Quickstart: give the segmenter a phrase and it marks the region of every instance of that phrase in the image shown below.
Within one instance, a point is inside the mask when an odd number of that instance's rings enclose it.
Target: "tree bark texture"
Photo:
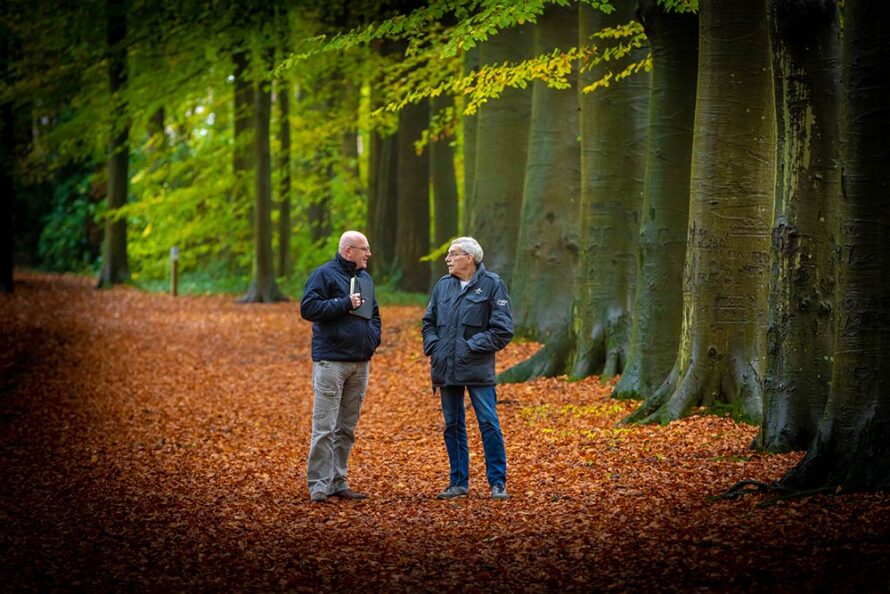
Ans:
[[[776,194],[771,265],[764,413],[757,445],[762,449],[778,452],[807,449],[815,435],[829,394],[832,364],[832,316],[835,287],[835,243],[836,207],[840,192],[838,112],[840,101],[840,44],[837,0],[802,3],[795,0],[772,0],[770,14],[775,82],[778,142]]]
[[[573,320],[577,342],[570,376],[581,377],[596,374],[609,378],[622,371],[626,362],[636,281],[641,206],[643,195],[648,118],[650,74],[641,73],[579,97],[581,140],[581,249]],[[607,15],[583,3],[579,3],[579,43],[590,43],[590,36],[604,28],[623,25],[635,17],[636,2],[625,0],[614,3],[615,10]],[[603,63],[582,73],[579,87],[583,87],[599,79],[609,71],[619,72],[629,64],[645,59],[649,48],[639,48],[621,60]],[[607,49],[607,40],[597,40],[600,49]]]
[[[531,121],[523,193],[523,200],[511,291],[517,333],[543,340],[569,322],[578,256],[580,172],[577,83],[576,75],[572,75],[571,88],[560,90],[550,88],[540,80],[533,83]],[[534,50],[536,55],[558,48],[566,49],[576,46],[578,33],[576,8],[548,5],[535,27]]]
[[[127,35],[127,8],[125,0],[108,0],[106,4],[107,10],[107,40],[109,56],[109,78],[113,117],[108,170],[107,207],[110,212],[126,204],[128,191],[129,137],[129,123],[128,106],[123,92],[127,79],[127,48],[125,43]],[[129,281],[126,219],[113,217],[106,220],[102,254],[102,267],[98,287],[105,287]]]
[[[483,246],[487,268],[499,274],[510,288],[513,268],[516,259],[516,244],[519,232],[520,218],[509,214],[521,212],[525,174],[525,168],[520,165],[526,163],[531,109],[531,88],[521,89],[505,89],[501,97],[490,100],[480,107],[477,117],[477,131],[473,188],[474,201],[470,218],[471,233]],[[479,45],[480,65],[492,65],[511,61],[516,62],[530,57],[533,44],[533,30],[530,25],[503,30]]]
[[[254,110],[255,117],[254,128],[255,195],[254,200],[254,246],[253,279],[247,294],[240,301],[246,303],[269,303],[286,300],[277,286],[274,273],[274,257],[272,247],[272,228],[271,219],[272,195],[270,138],[271,130],[271,81],[258,81],[255,87]],[[270,55],[263,63],[271,70],[272,60]]]
[[[775,111],[765,4],[738,0],[716,0],[702,4],[700,14],[700,54],[691,179],[689,222],[683,289],[683,321],[676,363],[665,382],[626,420],[668,422],[688,414],[694,407],[731,408],[740,418],[759,424],[762,410],[762,381],[766,347],[762,332],[766,324],[770,234],[775,172]]]
[[[409,105],[402,109],[399,118],[397,192],[397,209],[396,262],[401,275],[400,289],[407,291],[424,292],[429,290],[431,271],[430,263],[419,260],[430,252],[429,151],[425,148],[419,156],[414,145],[429,124],[429,104],[426,99],[418,103]]]
[[[803,460],[779,482],[788,487],[803,490],[824,488],[848,490],[890,490],[890,367],[887,363],[890,340],[890,244],[888,238],[890,171],[885,160],[890,152],[890,38],[886,33],[890,24],[890,4],[876,0],[847,0],[844,9],[843,72],[844,109],[841,116],[842,194],[839,205],[840,233],[840,262],[837,276],[838,292],[831,394],[817,435]]]
[[[636,288],[634,297],[633,318],[626,365],[612,396],[618,398],[646,398],[655,391],[671,370],[676,357],[682,320],[682,282],[689,203],[689,187],[697,73],[698,43],[698,15],[667,12],[654,0],[641,1],[640,17],[648,38],[653,63],[649,111],[649,134],[639,235]]]

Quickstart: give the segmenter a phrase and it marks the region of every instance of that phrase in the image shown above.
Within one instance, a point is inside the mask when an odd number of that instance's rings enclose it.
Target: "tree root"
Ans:
[[[738,482],[725,492],[712,498],[716,500],[723,499],[733,500],[743,495],[755,493],[774,494],[774,496],[770,497],[757,505],[758,509],[772,506],[781,501],[785,501],[807,497],[820,494],[835,493],[836,489],[829,486],[806,490],[795,490],[783,485],[780,481],[766,482],[750,479],[746,479]]]

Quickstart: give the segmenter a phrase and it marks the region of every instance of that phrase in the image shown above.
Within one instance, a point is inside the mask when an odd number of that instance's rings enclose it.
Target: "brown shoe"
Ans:
[[[367,494],[353,491],[347,487],[347,488],[338,491],[331,494],[331,497],[337,497],[345,499],[356,500],[361,500],[369,498]]]

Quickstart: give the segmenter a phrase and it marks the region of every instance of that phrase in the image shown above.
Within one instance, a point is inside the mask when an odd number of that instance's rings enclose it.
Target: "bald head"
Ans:
[[[346,231],[341,236],[338,249],[339,254],[345,259],[355,264],[358,269],[366,268],[368,260],[371,254],[369,243],[365,235],[357,231]]]

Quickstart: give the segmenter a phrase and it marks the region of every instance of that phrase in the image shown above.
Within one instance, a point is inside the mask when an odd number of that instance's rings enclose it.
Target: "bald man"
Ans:
[[[348,458],[355,440],[355,432],[368,382],[370,360],[381,341],[381,321],[377,302],[373,297],[373,282],[366,268],[371,252],[367,237],[358,231],[346,231],[340,238],[338,252],[334,258],[313,271],[306,283],[301,303],[301,316],[312,323],[312,347],[314,404],[310,450],[307,463],[307,476],[310,500],[317,503],[328,501],[332,497],[353,500],[366,499],[367,495],[350,489],[347,479]]]

